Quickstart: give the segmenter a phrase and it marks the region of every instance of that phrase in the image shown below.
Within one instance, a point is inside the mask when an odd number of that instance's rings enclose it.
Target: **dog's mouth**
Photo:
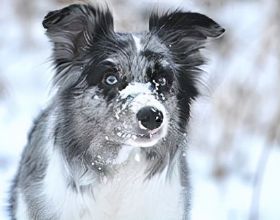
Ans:
[[[150,130],[146,130],[139,128],[135,131],[134,132],[125,130],[117,129],[116,135],[119,137],[124,139],[125,144],[126,144],[137,147],[151,147],[153,146],[161,139],[166,135],[166,132],[164,126],[160,126],[162,127],[156,129]]]

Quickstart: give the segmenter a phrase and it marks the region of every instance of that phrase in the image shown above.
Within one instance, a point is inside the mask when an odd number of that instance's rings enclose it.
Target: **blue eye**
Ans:
[[[114,85],[119,82],[118,81],[118,80],[116,76],[114,75],[110,75],[108,76],[107,76],[105,80],[106,84],[110,85]]]

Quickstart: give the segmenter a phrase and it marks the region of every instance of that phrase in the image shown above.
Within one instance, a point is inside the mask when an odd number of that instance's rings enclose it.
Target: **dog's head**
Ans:
[[[200,71],[199,66],[205,63],[200,53],[207,38],[220,36],[224,31],[218,24],[211,19],[201,14],[188,12],[174,11],[162,15],[152,14],[149,19],[149,30],[141,33],[119,33],[114,31],[113,17],[108,9],[99,9],[89,5],[72,5],[63,9],[51,12],[44,18],[43,25],[47,30],[47,34],[52,42],[54,51],[53,56],[57,71],[55,81],[58,87],[59,105],[63,114],[56,129],[64,130],[63,141],[67,143],[72,156],[79,155],[87,149],[105,149],[106,153],[116,146],[128,145],[133,147],[151,147],[161,145],[170,135],[173,139],[184,133],[189,116],[191,102],[198,94],[196,83]]]

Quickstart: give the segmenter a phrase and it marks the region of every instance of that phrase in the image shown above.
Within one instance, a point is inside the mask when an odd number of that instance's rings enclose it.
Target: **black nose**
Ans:
[[[163,121],[163,114],[161,111],[154,107],[150,106],[146,106],[146,107],[141,108],[138,112],[136,116],[141,125],[147,129],[152,130],[158,128],[159,128]]]

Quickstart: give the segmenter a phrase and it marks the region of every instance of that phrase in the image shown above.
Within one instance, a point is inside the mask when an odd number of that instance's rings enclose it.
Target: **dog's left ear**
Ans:
[[[188,12],[175,11],[171,13],[167,13],[161,16],[154,14],[151,15],[149,21],[149,28],[150,32],[157,34],[162,40],[166,40],[171,45],[177,42],[184,41],[201,41],[205,40],[209,37],[215,38],[221,36],[225,30],[221,26],[211,19],[203,14]]]
[[[53,43],[54,55],[55,63],[57,67],[63,66],[68,64],[82,56],[92,44],[103,36],[107,35],[113,32],[113,18],[111,13],[108,8],[104,10],[99,8],[96,8],[90,5],[77,4],[73,4],[62,9],[50,12],[46,15],[43,21],[43,26],[46,30],[47,35]]]

